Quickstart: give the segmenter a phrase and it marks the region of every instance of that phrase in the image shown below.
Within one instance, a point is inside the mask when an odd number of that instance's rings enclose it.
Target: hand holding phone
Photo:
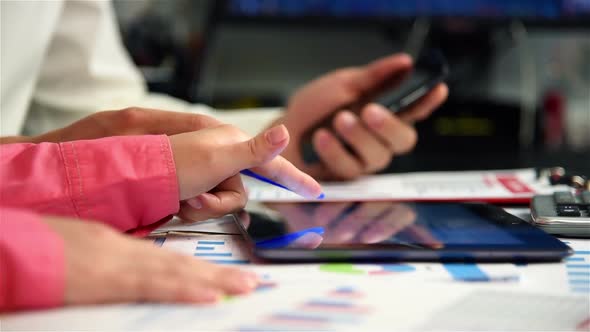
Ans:
[[[357,113],[367,104],[371,102],[376,102],[381,104],[393,112],[402,111],[430,92],[435,87],[446,79],[449,73],[449,67],[442,53],[435,51],[430,51],[418,59],[411,74],[409,72],[397,73],[389,81],[390,84],[384,84],[384,89],[376,96],[366,98],[354,104],[342,108]],[[331,128],[334,116],[339,113],[336,111],[328,115],[315,126],[309,129],[303,134],[301,150],[303,159],[306,164],[313,164],[319,162],[319,158],[313,146],[312,140],[312,136],[317,129],[322,128]],[[350,147],[343,142],[344,146],[352,153],[354,153]],[[402,81],[401,85],[390,83]]]

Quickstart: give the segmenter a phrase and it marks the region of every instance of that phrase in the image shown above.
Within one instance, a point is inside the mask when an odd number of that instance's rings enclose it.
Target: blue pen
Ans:
[[[281,248],[286,247],[301,237],[309,233],[314,233],[320,236],[324,234],[324,227],[313,227],[307,229],[279,236],[274,238],[263,240],[256,242],[256,247],[263,249],[270,249]]]
[[[240,171],[241,174],[254,178],[261,181],[278,187],[292,192],[293,191],[284,186],[265,177],[253,172],[252,171],[248,169],[243,169],[245,170]],[[325,195],[326,194],[322,193],[316,198],[320,199],[324,199]]]

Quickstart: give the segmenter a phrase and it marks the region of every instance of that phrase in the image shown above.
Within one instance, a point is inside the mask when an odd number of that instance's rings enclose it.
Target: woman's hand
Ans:
[[[64,245],[66,273],[64,302],[69,305],[125,302],[210,303],[217,301],[225,295],[247,293],[256,287],[258,279],[255,274],[230,267],[216,265],[191,256],[187,256],[156,247],[149,242],[120,234],[105,225],[89,221],[71,220],[56,218],[46,218],[46,223],[62,238]]]
[[[221,125],[192,132],[171,136],[170,140],[175,162],[180,192],[180,199],[184,201],[179,216],[186,220],[195,221],[221,216],[239,209],[245,205],[247,196],[239,175],[240,170],[249,169],[276,182],[280,183],[296,193],[309,198],[317,198],[321,193],[321,187],[313,178],[299,170],[291,163],[279,155],[289,143],[289,134],[286,128],[281,125],[269,129],[253,138],[250,138],[236,127],[229,125]]]
[[[4,138],[0,143],[13,143],[17,141],[38,143],[43,142],[59,142],[115,136],[134,135],[170,135],[178,177],[182,202],[179,216],[187,220],[195,221],[221,216],[244,206],[247,196],[238,174],[242,169],[251,168],[257,172],[285,185],[301,195],[317,197],[321,192],[319,184],[310,177],[300,171],[289,162],[278,155],[289,144],[289,135],[284,127],[267,131],[252,139],[235,127],[224,125],[214,118],[205,115],[166,111],[131,107],[123,110],[98,112],[76,122],[69,126],[36,137],[14,137]]]

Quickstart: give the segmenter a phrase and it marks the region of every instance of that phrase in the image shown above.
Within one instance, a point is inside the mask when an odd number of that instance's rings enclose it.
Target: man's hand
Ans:
[[[61,142],[77,140],[92,139],[114,136],[137,135],[172,135],[199,130],[223,124],[214,118],[205,115],[149,109],[132,107],[122,110],[97,112],[66,127],[27,139],[27,141],[34,143],[47,142]]]
[[[413,148],[417,140],[417,133],[411,124],[425,118],[447,98],[448,90],[445,84],[440,84],[424,97],[396,116],[382,106],[370,102],[381,93],[399,84],[411,70],[412,60],[408,55],[399,54],[383,58],[365,66],[341,69],[320,77],[305,86],[293,95],[288,105],[286,114],[276,122],[285,124],[291,134],[292,142],[282,155],[305,172],[317,178],[326,179],[352,179],[364,174],[374,173],[387,167],[395,155],[406,153]],[[311,166],[304,163],[301,154],[301,141],[303,134],[334,112],[339,112],[334,118],[330,128],[319,128],[312,135],[314,148],[320,157],[321,164]],[[354,154],[346,150],[340,139],[354,149]]]
[[[64,301],[67,305],[131,302],[200,303],[211,303],[220,300],[224,295],[247,293],[256,287],[258,278],[255,274],[230,267],[220,266],[192,257],[155,247],[150,242],[122,235],[102,224],[89,221],[69,220],[65,218],[46,218],[46,222],[61,238],[64,244],[66,275]]]

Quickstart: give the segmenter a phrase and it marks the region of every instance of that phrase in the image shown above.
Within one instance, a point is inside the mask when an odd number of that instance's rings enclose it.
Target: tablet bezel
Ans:
[[[347,262],[351,261],[360,262],[366,262],[377,261],[381,262],[424,261],[497,262],[538,262],[559,261],[574,253],[569,247],[557,239],[541,230],[495,206],[482,203],[449,203],[434,202],[426,204],[457,204],[477,209],[489,214],[487,219],[519,239],[522,243],[511,245],[447,245],[442,249],[415,248],[388,244],[353,244],[333,245],[311,249],[287,248],[258,248],[242,222],[241,212],[233,215],[240,232],[244,235],[251,251],[258,258],[270,261],[295,262],[327,262],[334,261]],[[289,203],[290,204],[310,204],[309,202]],[[409,202],[413,204],[421,204],[426,202]]]

